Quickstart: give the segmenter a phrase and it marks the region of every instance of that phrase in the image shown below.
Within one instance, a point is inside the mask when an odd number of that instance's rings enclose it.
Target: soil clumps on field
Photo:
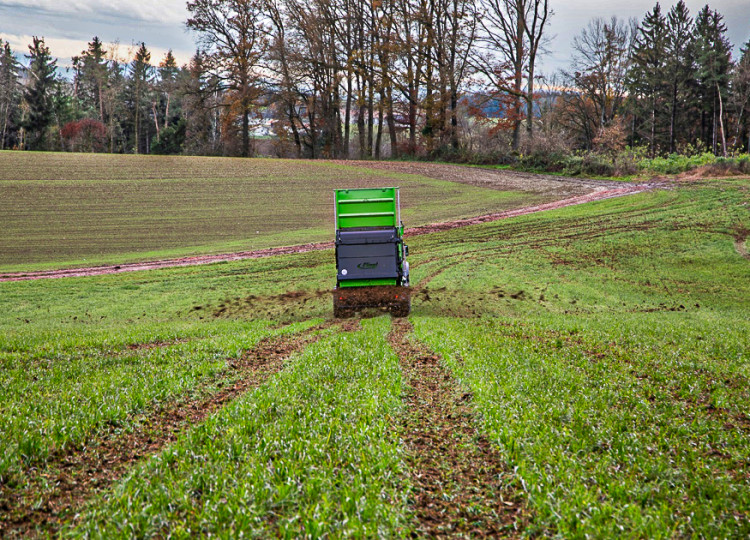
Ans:
[[[416,534],[421,537],[483,537],[520,536],[520,531],[526,519],[525,502],[520,492],[506,487],[511,483],[510,472],[497,451],[487,438],[477,433],[474,424],[474,416],[470,406],[471,393],[461,392],[436,355],[408,337],[412,327],[406,319],[394,319],[389,341],[399,357],[408,387],[405,403],[402,430],[402,436],[408,451],[408,461],[413,491],[410,501],[417,521]]]
[[[45,468],[30,470],[28,474],[36,476],[27,486],[15,489],[7,488],[0,496],[0,538],[54,535],[64,522],[74,518],[76,511],[95,494],[103,491],[120,478],[138,462],[158,452],[176,439],[180,432],[200,422],[238,396],[261,385],[271,376],[282,369],[286,360],[293,354],[319,339],[319,331],[334,325],[331,320],[301,333],[264,339],[240,358],[229,362],[226,370],[213,380],[207,381],[189,395],[142,416],[133,423],[132,429],[121,432],[112,431],[82,448],[71,450],[50,458]],[[348,321],[339,325],[342,331],[355,331],[360,321]]]
[[[311,305],[325,297],[327,299],[330,294],[330,290],[295,290],[275,295],[252,295],[225,299],[209,311],[214,318],[240,318],[244,317],[255,318],[263,317],[283,322],[309,319],[311,315]],[[204,306],[194,306],[193,311],[201,310]]]

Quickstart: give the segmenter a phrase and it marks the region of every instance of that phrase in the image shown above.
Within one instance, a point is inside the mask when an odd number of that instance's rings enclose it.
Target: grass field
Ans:
[[[124,156],[40,153],[0,152],[0,271],[17,271],[122,262],[197,254],[237,251],[329,240],[333,232],[332,195],[333,188],[396,185],[402,187],[404,221],[414,225],[478,215],[551,200],[550,195],[529,190],[512,192],[486,189],[412,175],[327,163],[286,160],[145,156]]]
[[[362,320],[360,326],[342,327],[330,319],[329,291],[335,273],[332,252],[324,251],[221,264],[96,277],[0,283],[0,533],[55,532],[71,537],[311,536],[427,536],[419,508],[424,489],[414,469],[422,466],[410,442],[414,429],[451,446],[453,431],[434,433],[406,408],[414,391],[404,371],[404,352],[393,348],[393,332],[436,356],[465,419],[476,433],[475,444],[489,445],[500,461],[489,505],[461,498],[461,477],[445,487],[444,506],[464,506],[465,530],[477,535],[493,519],[502,535],[555,537],[748,537],[750,525],[750,263],[735,247],[750,229],[750,180],[709,181],[412,238],[410,246],[415,295],[409,329],[397,329],[387,315]],[[237,368],[260,343],[286,343],[303,338],[309,340],[279,361],[277,369],[241,392],[231,392],[255,364]],[[163,410],[217,395],[231,395],[198,421],[187,421],[166,438]],[[116,470],[112,464],[135,437],[150,437],[140,453]],[[453,451],[469,455],[464,436]],[[92,473],[92,462],[105,474]]]

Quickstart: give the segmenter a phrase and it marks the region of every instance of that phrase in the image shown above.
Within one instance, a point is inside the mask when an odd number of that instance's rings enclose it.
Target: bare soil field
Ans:
[[[252,251],[245,251],[215,255],[208,255],[113,265],[54,270],[0,273],[0,281],[18,281],[50,278],[79,277],[145,270],[226,262],[329,249],[333,247],[333,242],[319,242],[292,246],[284,246]],[[405,232],[405,236],[410,237],[503,219],[621,196],[638,193],[650,188],[646,186],[624,186],[619,185],[611,189],[604,188],[585,194],[544,204],[445,222],[428,224],[411,228]]]
[[[510,171],[430,163],[355,161],[244,160],[209,158],[167,158],[148,156],[81,156],[74,161],[66,154],[39,154],[33,159],[24,153],[0,153],[0,186],[8,196],[0,204],[4,234],[0,239],[0,281],[94,275],[249,259],[330,248],[330,191],[335,187],[359,187],[389,184],[402,186],[405,222],[409,223],[411,236],[638,192],[653,186],[539,175]]]

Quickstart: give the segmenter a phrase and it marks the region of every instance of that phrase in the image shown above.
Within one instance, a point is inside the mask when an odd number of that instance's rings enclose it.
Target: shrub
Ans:
[[[60,130],[60,134],[68,149],[75,152],[101,152],[105,150],[107,146],[107,130],[105,125],[97,120],[85,118],[83,119],[66,123]]]

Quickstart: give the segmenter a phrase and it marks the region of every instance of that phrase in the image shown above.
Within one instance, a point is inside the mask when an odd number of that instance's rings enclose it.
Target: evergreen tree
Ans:
[[[663,118],[664,108],[664,97],[666,86],[665,76],[666,54],[668,41],[667,36],[667,24],[658,1],[653,10],[646,14],[643,21],[640,25],[634,42],[628,83],[631,108],[645,129],[642,130],[649,142],[649,148],[652,156],[656,153],[657,145],[658,126]]]
[[[676,152],[676,141],[678,132],[685,134],[690,132],[688,119],[684,115],[684,110],[689,104],[693,84],[696,78],[696,71],[694,57],[694,42],[692,30],[693,21],[683,0],[675,4],[667,15],[666,73],[668,86],[668,94],[670,114],[669,125],[669,153]]]
[[[177,91],[180,97],[186,122],[186,133],[183,151],[192,154],[214,154],[219,150],[218,117],[218,105],[220,98],[217,81],[210,73],[206,57],[200,52],[196,52],[185,70],[180,73]]]
[[[740,52],[740,59],[735,68],[732,76],[731,85],[731,96],[733,104],[734,114],[734,145],[740,148],[745,148],[746,151],[750,152],[750,39],[742,48]]]
[[[19,73],[20,66],[14,56],[9,43],[0,41],[0,150],[12,147],[16,139],[20,111],[21,89]]]
[[[88,48],[78,57],[74,57],[73,61],[76,72],[74,83],[76,98],[83,109],[92,112],[100,122],[105,123],[104,94],[107,86],[109,73],[106,56],[106,52],[100,39],[95,36],[92,41],[88,43]]]
[[[722,151],[726,155],[726,140],[724,126],[724,104],[726,100],[731,67],[731,46],[726,36],[726,26],[723,22],[723,16],[706,5],[698,14],[695,25],[696,54],[701,110],[701,139],[711,147],[714,153],[718,153],[719,138],[721,139]]]
[[[130,65],[130,78],[128,82],[127,96],[131,114],[133,133],[133,141],[132,148],[134,153],[148,153],[149,131],[149,109],[151,104],[150,95],[153,78],[153,68],[150,63],[151,55],[143,41],[138,48]]]
[[[158,75],[158,81],[155,85],[153,113],[154,115],[154,121],[157,133],[157,140],[160,138],[162,129],[166,129],[173,123],[179,120],[180,111],[179,102],[174,101],[173,96],[177,88],[177,79],[180,71],[171,49],[167,53],[157,69]]]
[[[26,148],[35,150],[44,148],[48,129],[53,120],[55,87],[57,83],[56,78],[56,60],[52,58],[49,48],[46,46],[43,38],[33,37],[32,43],[29,47],[29,54],[25,57],[30,60],[29,69],[29,82],[24,93],[24,99],[28,108],[28,112],[23,124],[26,131]]]

